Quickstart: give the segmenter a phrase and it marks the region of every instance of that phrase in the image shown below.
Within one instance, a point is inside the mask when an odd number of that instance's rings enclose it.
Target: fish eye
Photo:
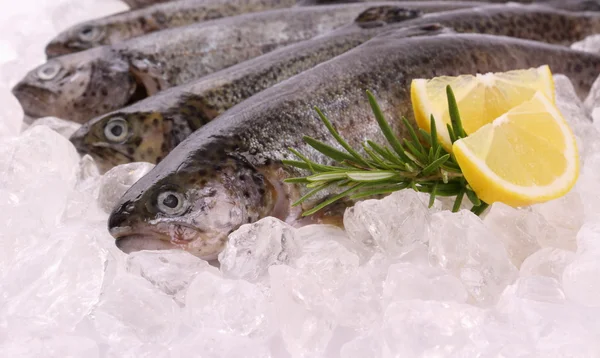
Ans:
[[[185,199],[184,195],[178,192],[172,191],[164,191],[159,194],[157,198],[157,206],[160,211],[168,215],[178,215],[182,214],[185,210]]]
[[[50,80],[56,77],[57,75],[60,71],[61,67],[59,63],[55,62],[51,62],[44,65],[37,70],[37,77],[41,79],[42,80]]]
[[[104,128],[104,134],[107,139],[112,142],[119,143],[123,142],[127,138],[128,132],[128,123],[124,119],[120,117],[110,119]]]
[[[96,40],[100,33],[100,31],[95,27],[91,26],[87,25],[89,26],[85,26],[79,31],[78,36],[80,40],[86,42],[90,42]]]

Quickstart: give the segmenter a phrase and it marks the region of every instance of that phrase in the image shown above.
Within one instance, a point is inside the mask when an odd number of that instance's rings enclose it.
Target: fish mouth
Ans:
[[[20,103],[25,115],[35,118],[38,118],[50,115],[45,107],[48,107],[52,101],[51,99],[55,94],[55,93],[47,89],[27,84],[17,84],[12,90],[13,95],[15,96]]]
[[[180,249],[182,248],[168,241],[162,240],[158,238],[141,235],[131,234],[133,235],[124,236],[117,239],[115,243],[118,248],[122,251],[127,254],[138,251],[147,250],[165,250]]]
[[[126,155],[121,152],[109,147],[102,147],[94,145],[90,148],[80,148],[75,145],[77,150],[81,155],[90,154],[95,160],[101,172],[104,173],[117,166],[123,164],[131,163],[135,161],[131,156]]]
[[[113,227],[109,229],[110,234],[114,237],[116,246],[122,251],[128,254],[132,252],[144,250],[158,250],[181,249],[181,245],[177,245],[171,242],[170,238],[163,234],[147,228],[139,227],[122,226],[120,227]]]
[[[46,55],[48,59],[60,56],[69,54],[73,52],[77,51],[77,49],[70,49],[70,46],[60,42],[51,42],[46,46],[45,51]]]
[[[115,239],[116,246],[122,251],[128,254],[132,252],[143,250],[174,250],[174,249],[186,251],[204,260],[215,260],[221,250],[211,249],[207,250],[201,245],[197,247],[196,243],[207,241],[203,233],[198,229],[188,225],[180,223],[156,223],[158,224],[112,227],[109,229],[110,233]]]

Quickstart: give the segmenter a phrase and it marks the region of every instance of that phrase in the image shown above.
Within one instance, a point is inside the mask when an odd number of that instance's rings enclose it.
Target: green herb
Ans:
[[[310,176],[286,179],[287,183],[301,183],[312,189],[292,205],[298,205],[324,189],[334,185],[343,189],[340,193],[325,200],[302,214],[308,216],[343,198],[358,199],[376,195],[381,195],[408,188],[430,194],[429,207],[433,205],[436,196],[456,197],[452,211],[458,211],[465,196],[473,205],[471,211],[479,216],[489,205],[480,200],[467,183],[454,157],[439,144],[435,119],[431,115],[430,122],[431,134],[421,129],[417,131],[405,117],[401,120],[408,130],[409,136],[401,141],[392,131],[372,93],[367,90],[367,97],[380,128],[390,146],[382,146],[370,141],[363,143],[363,149],[366,155],[362,155],[345,141],[335,129],[328,118],[316,107],[317,113],[331,134],[345,151],[341,151],[329,145],[310,137],[303,137],[306,143],[321,153],[335,161],[337,165],[322,165],[310,160],[296,150],[289,148],[301,161],[285,160],[283,164],[310,171]],[[461,138],[466,137],[461,121],[457,105],[451,87],[446,86],[451,123],[447,126],[452,143]]]

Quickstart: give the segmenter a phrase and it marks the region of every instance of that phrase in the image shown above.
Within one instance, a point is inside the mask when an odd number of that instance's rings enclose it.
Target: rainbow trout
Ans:
[[[331,34],[286,47],[218,72],[194,82],[165,91],[130,106],[86,122],[70,139],[81,153],[91,154],[102,170],[107,170],[116,165],[133,161],[158,162],[191,133],[239,102],[294,75],[347,51],[381,32],[400,27],[418,29],[434,23],[453,28],[456,32],[477,32],[525,38],[560,44],[567,44],[581,39],[590,34],[600,32],[600,14],[582,14],[559,11],[543,6],[492,6],[424,15],[420,18],[398,23],[394,21],[419,15],[391,6],[370,8],[360,15],[355,23]]]
[[[270,215],[294,223],[300,216],[299,208],[292,208],[290,204],[305,191],[294,184],[284,184],[282,179],[298,174],[282,164],[281,159],[293,159],[288,147],[296,148],[318,163],[331,164],[324,156],[308,147],[301,138],[306,135],[326,142],[339,148],[316,115],[313,106],[321,108],[347,142],[357,149],[367,137],[381,144],[385,142],[366,99],[365,90],[373,91],[392,129],[401,137],[407,137],[407,130],[400,125],[400,117],[405,116],[414,123],[410,99],[410,83],[413,78],[430,78],[435,76],[512,70],[548,64],[555,73],[563,73],[570,77],[579,94],[584,94],[600,72],[600,56],[571,50],[566,47],[508,37],[474,34],[449,34],[404,38],[391,33],[379,36],[341,55],[263,91],[234,107],[192,134],[126,192],[109,217],[108,226],[119,248],[126,252],[144,249],[184,249],[201,258],[212,259],[222,250],[229,234],[243,224],[253,222]]]
[[[175,2],[159,4],[149,7],[133,11],[124,12],[109,16],[80,23],[58,34],[46,47],[46,55],[50,58],[66,54],[85,50],[94,47],[119,43],[129,39],[169,28],[182,26],[198,22],[247,13],[280,8],[286,8],[295,5],[296,0],[207,0],[203,1],[193,0],[183,0]]]
[[[98,115],[115,110],[168,88],[186,83],[222,69],[269,52],[275,49],[320,35],[352,22],[357,15],[374,4],[345,4],[343,5],[319,6],[273,10],[229,17],[157,32],[132,39],[116,45],[99,47],[53,59],[29,72],[23,80],[14,87],[13,91],[28,117],[53,116],[82,123]]]
[[[524,4],[531,4],[542,5],[564,10],[573,11],[600,11],[600,0],[507,0],[481,0],[481,1],[492,4],[511,3],[510,5],[519,3]],[[323,4],[337,4],[344,3],[367,2],[372,0],[315,0],[316,3]],[[429,1],[427,0],[414,0],[417,1]],[[445,0],[449,2],[453,0]]]
[[[573,11],[600,11],[600,1],[596,0],[513,0],[509,1],[503,0],[482,0],[489,3],[505,3],[509,2],[530,4],[531,3],[547,5],[562,9]],[[131,9],[145,7],[159,3],[172,2],[176,0],[123,0]],[[335,4],[359,2],[367,2],[372,0],[309,0],[305,3],[314,4]],[[414,0],[417,1],[430,1],[428,0]],[[445,0],[450,2],[453,0]]]

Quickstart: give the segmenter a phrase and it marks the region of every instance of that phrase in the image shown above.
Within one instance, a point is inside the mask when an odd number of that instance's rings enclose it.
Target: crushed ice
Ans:
[[[559,106],[574,129],[582,155],[581,177],[574,190],[564,197],[548,203],[517,209],[496,203],[481,219],[467,211],[451,214],[445,201],[436,202],[433,209],[427,209],[427,196],[406,190],[380,200],[366,200],[345,212],[346,232],[335,227],[314,225],[298,229],[271,217],[242,227],[231,235],[229,244],[219,257],[220,269],[182,251],[141,251],[127,256],[117,249],[106,229],[107,212],[127,187],[152,167],[144,162],[120,166],[101,176],[90,157],[80,158],[65,137],[76,128],[55,118],[45,119],[18,135],[20,113],[7,90],[24,71],[42,60],[41,50],[46,40],[69,20],[122,9],[120,2],[71,0],[41,2],[32,0],[10,22],[0,21],[5,34],[12,33],[8,23],[19,27],[21,34],[0,42],[2,116],[0,131],[0,205],[3,223],[0,235],[0,357],[106,357],[141,356],[164,357],[415,357],[419,356],[494,357],[591,357],[600,355],[597,339],[600,329],[600,135],[591,118],[595,103],[599,105],[600,82],[583,106],[565,76],[555,75]]]

